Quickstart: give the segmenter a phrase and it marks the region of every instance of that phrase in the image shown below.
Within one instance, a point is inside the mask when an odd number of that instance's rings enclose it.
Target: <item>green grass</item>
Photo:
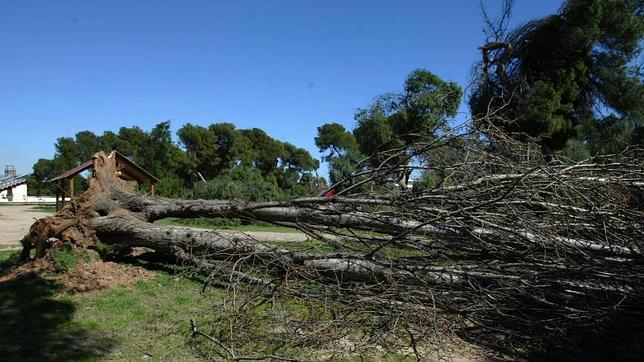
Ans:
[[[146,359],[154,360],[191,361],[222,358],[223,350],[203,337],[191,337],[190,319],[195,320],[200,331],[217,338],[239,355],[257,355],[270,354],[311,359],[331,356],[326,334],[317,335],[303,346],[298,345],[291,329],[282,327],[280,323],[285,320],[292,321],[302,335],[326,329],[336,320],[347,321],[342,314],[336,315],[329,308],[336,302],[317,298],[285,298],[267,299],[261,294],[247,301],[248,293],[242,289],[233,294],[226,290],[209,287],[202,291],[202,279],[185,275],[180,267],[148,263],[147,268],[157,272],[153,278],[133,285],[82,294],[67,294],[56,280],[35,275],[27,275],[0,285],[0,361],[79,360],[107,360],[126,361]],[[73,265],[86,256],[72,248],[58,250],[56,257],[66,270],[73,270]],[[0,251],[0,274],[17,261],[19,251]],[[358,352],[376,359],[401,360],[396,354],[376,352],[365,349]],[[313,242],[312,248],[325,248],[324,244]],[[372,328],[360,321],[357,328]],[[356,318],[352,313],[346,318]],[[316,355],[318,349],[323,355]]]
[[[234,295],[228,291],[211,287],[202,290],[202,280],[181,275],[176,267],[150,264],[156,271],[155,277],[146,281],[139,281],[134,285],[83,294],[70,294],[62,292],[62,286],[56,280],[34,275],[29,275],[0,284],[0,361],[79,360],[105,360],[128,361],[148,358],[152,360],[195,361],[206,359],[221,359],[222,349],[200,336],[192,338],[190,320],[195,320],[200,331],[216,337],[239,355],[253,355],[270,354],[300,356],[311,355],[311,348],[295,346],[290,331],[279,327],[281,320],[293,320],[302,325],[303,331],[313,331],[332,317],[325,303],[315,300],[288,299],[266,300],[261,295],[245,303],[246,292],[240,290]],[[0,271],[6,270],[16,259],[17,252],[0,251]],[[327,348],[322,340],[310,342],[320,348]],[[67,257],[75,251],[63,251]]]
[[[54,269],[58,272],[68,272],[72,270],[77,266],[79,262],[91,262],[92,257],[86,249],[78,249],[71,245],[66,245],[61,248],[54,250],[52,254],[52,262]]]
[[[186,226],[200,228],[243,231],[276,232],[298,232],[298,230],[293,228],[275,225],[263,222],[244,225],[245,224],[240,224],[238,220],[210,219],[204,218],[189,219],[170,218],[159,220],[155,222],[158,224],[172,226]]]
[[[91,360],[108,352],[114,344],[114,340],[108,336],[101,335],[98,331],[84,328],[74,321],[74,314],[78,307],[74,302],[60,294],[62,286],[56,282],[36,275],[27,275],[7,282],[0,283],[0,321],[0,358],[4,361],[75,360]],[[0,256],[0,267],[4,271],[14,263],[17,258],[17,252],[1,251]]]
[[[43,204],[31,202],[0,202],[0,207],[5,207],[26,206],[31,206],[35,209],[38,210],[47,211],[51,211],[51,210],[55,211],[55,206],[53,205],[47,204]]]
[[[9,269],[9,268],[17,263],[19,255],[19,251],[13,250],[0,250],[0,275],[4,273],[5,270]]]
[[[36,205],[38,206],[33,206],[31,209],[35,211],[39,211],[51,213],[55,213],[56,212],[56,208],[55,206],[45,205]]]
[[[204,315],[203,311],[208,302],[222,297],[223,292],[211,289],[201,295],[199,283],[182,277],[177,277],[161,271],[152,280],[139,282],[132,287],[121,287],[96,293],[92,295],[68,296],[66,298],[74,301],[78,307],[74,317],[80,327],[98,332],[102,335],[109,336],[117,343],[106,357],[111,360],[139,360],[147,356],[159,360],[198,360],[198,356],[189,345],[191,339],[188,332],[190,316],[202,320]]]
[[[100,359],[129,361],[152,357],[156,360],[199,360],[199,356],[190,348],[189,319],[193,316],[210,316],[203,309],[226,294],[222,291],[210,288],[202,295],[200,282],[174,275],[172,270],[158,272],[153,279],[139,282],[135,285],[90,293],[73,295],[62,292],[62,286],[54,280],[34,275],[30,275],[0,284],[0,360],[6,361],[69,360],[95,360]],[[0,251],[0,272],[3,272],[17,260],[17,252]],[[74,251],[64,251],[61,255],[70,258]]]

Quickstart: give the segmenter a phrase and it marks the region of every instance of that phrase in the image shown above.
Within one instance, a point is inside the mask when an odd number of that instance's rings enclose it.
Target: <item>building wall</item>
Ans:
[[[27,185],[26,183],[24,184],[20,184],[13,188],[13,200],[16,201],[23,201],[23,202],[27,200],[27,193],[28,195],[27,189]]]
[[[25,202],[28,200],[27,195],[27,184],[25,183],[23,184],[17,185],[12,188],[13,198],[13,202]],[[5,190],[0,192],[0,202],[8,202],[8,192],[9,191]]]

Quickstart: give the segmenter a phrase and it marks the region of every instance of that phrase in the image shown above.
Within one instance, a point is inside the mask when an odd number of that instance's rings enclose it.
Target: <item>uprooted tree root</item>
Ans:
[[[233,289],[251,288],[269,300],[277,295],[331,301],[335,310],[353,310],[356,316],[367,315],[382,326],[374,335],[407,335],[408,347],[421,358],[416,346],[436,336],[432,331],[453,330],[466,340],[484,347],[520,355],[571,350],[598,355],[598,344],[587,343],[591,337],[609,340],[616,338],[625,348],[640,348],[633,337],[643,329],[642,290],[644,283],[642,244],[642,189],[644,185],[644,169],[641,150],[631,150],[620,155],[604,156],[578,163],[556,160],[546,164],[539,160],[527,162],[517,155],[524,145],[499,137],[492,153],[474,139],[475,130],[458,130],[451,134],[418,142],[411,148],[385,151],[370,160],[383,160],[377,168],[359,164],[350,179],[350,185],[331,199],[312,197],[285,201],[251,203],[228,200],[176,200],[135,194],[128,183],[119,178],[115,163],[101,152],[94,157],[95,174],[84,194],[55,215],[36,222],[23,240],[22,261],[28,261],[32,248],[42,257],[54,239],[86,248],[99,241],[118,249],[145,247],[176,262],[187,264],[210,284]],[[294,226],[328,246],[329,253],[297,251],[243,237],[228,237],[215,231],[162,226],[152,222],[165,218],[230,217],[256,220]],[[422,192],[393,192],[389,186],[399,173],[427,168],[412,160],[432,159],[432,170],[443,177],[441,183]],[[347,312],[332,321],[352,320]],[[456,323],[442,329],[446,316]],[[316,338],[324,334],[321,326]]]

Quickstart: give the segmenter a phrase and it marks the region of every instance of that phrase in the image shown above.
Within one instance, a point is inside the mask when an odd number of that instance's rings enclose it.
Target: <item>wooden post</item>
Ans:
[[[62,180],[59,179],[57,182],[56,195],[56,211],[58,211],[63,208],[62,207],[63,202],[64,198],[64,192],[62,184]],[[60,201],[59,198],[63,198]]]
[[[62,193],[61,208],[62,209],[64,207],[66,191],[64,182],[61,182]]]
[[[75,194],[74,185],[74,177],[72,176],[69,180],[69,195],[70,201],[74,198]]]
[[[155,196],[155,185],[154,183],[150,183],[150,196]]]

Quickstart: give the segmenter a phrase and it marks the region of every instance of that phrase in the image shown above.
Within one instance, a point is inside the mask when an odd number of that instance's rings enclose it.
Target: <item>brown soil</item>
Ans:
[[[154,272],[141,267],[136,266],[124,265],[112,262],[106,262],[99,260],[88,263],[82,263],[73,271],[62,275],[59,279],[64,286],[64,291],[74,293],[82,293],[97,290],[109,289],[117,286],[130,285],[142,280],[149,280],[154,276]]]
[[[130,285],[142,280],[150,280],[155,274],[154,272],[138,266],[124,265],[112,262],[107,262],[100,260],[96,260],[86,263],[81,263],[72,271],[62,274],[55,273],[51,263],[45,259],[37,259],[9,270],[0,277],[0,283],[34,275],[39,275],[57,281],[63,285],[63,291],[71,293],[82,293],[113,288],[117,286]]]
[[[31,262],[23,264],[17,267],[13,267],[0,276],[0,283],[9,281],[32,275],[45,275],[51,273],[53,269],[50,262],[43,259],[38,259]]]

